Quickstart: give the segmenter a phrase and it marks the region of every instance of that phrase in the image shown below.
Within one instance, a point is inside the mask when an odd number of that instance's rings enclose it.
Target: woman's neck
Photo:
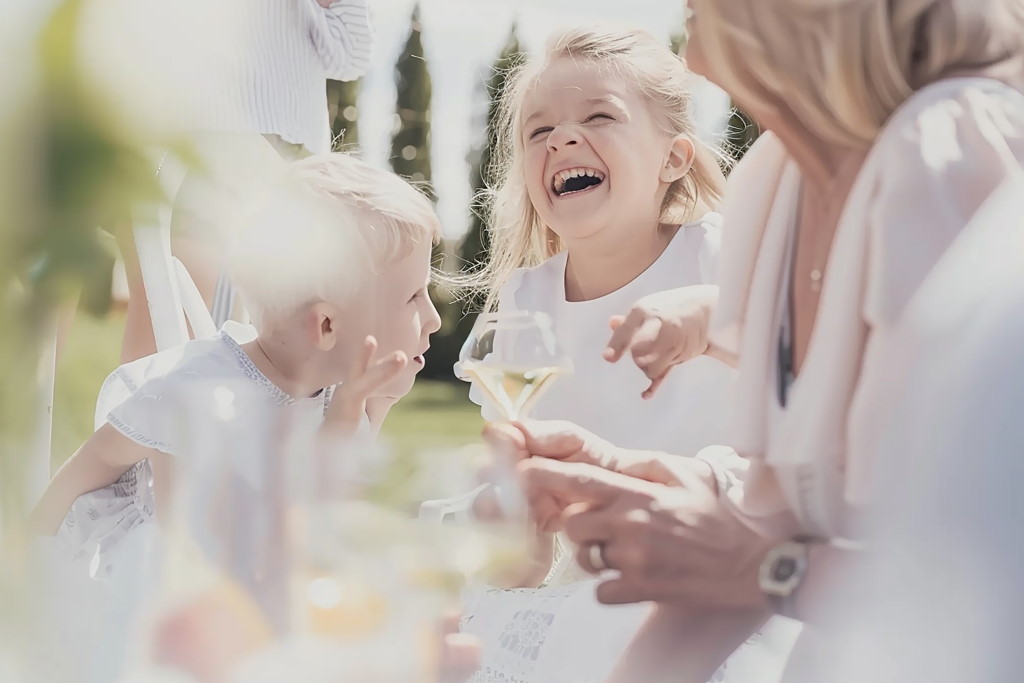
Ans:
[[[843,201],[866,156],[867,148],[856,148],[839,145],[819,138],[813,135],[793,117],[780,116],[766,125],[778,138],[800,170],[801,178],[806,190],[805,194],[813,196],[825,204],[831,204],[834,200]]]
[[[614,292],[631,282],[649,268],[663,253],[678,230],[678,225],[659,225],[654,231],[644,231],[644,238],[602,240],[599,235],[567,244],[567,256],[564,287],[566,300],[573,302],[593,300]],[[619,231],[615,235],[629,234],[629,231]]]

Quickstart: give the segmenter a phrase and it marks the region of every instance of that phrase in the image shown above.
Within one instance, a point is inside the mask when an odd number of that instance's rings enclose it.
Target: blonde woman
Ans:
[[[519,444],[523,455],[546,455],[523,464],[523,477],[537,516],[575,541],[581,563],[592,570],[615,569],[618,576],[599,585],[598,599],[611,603],[653,600],[662,606],[622,670],[634,680],[703,680],[745,635],[773,610],[813,624],[830,583],[864,551],[844,539],[856,536],[857,521],[869,505],[874,440],[890,421],[903,419],[886,411],[886,400],[899,391],[898,378],[880,368],[888,334],[901,319],[905,305],[957,235],[1004,180],[1021,172],[1024,155],[1024,4],[1016,0],[694,0],[686,55],[692,67],[722,87],[768,131],[731,176],[725,207],[722,288],[710,339],[737,357],[739,395],[733,457],[690,459],[670,470],[660,456],[609,447],[572,428],[536,425],[492,431],[492,438]]]

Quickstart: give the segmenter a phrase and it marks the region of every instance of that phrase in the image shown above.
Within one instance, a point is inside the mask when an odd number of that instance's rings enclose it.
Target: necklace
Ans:
[[[810,285],[810,291],[816,295],[821,293],[828,252],[821,254],[820,241],[816,232],[810,245],[811,259],[810,268],[807,275]],[[796,226],[795,226],[798,235],[801,231],[803,220],[804,187],[802,182],[797,199]]]

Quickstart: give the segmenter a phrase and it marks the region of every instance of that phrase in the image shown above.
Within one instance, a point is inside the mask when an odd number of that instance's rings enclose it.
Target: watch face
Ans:
[[[796,574],[798,570],[798,563],[795,558],[787,556],[779,558],[774,564],[772,568],[772,580],[781,583],[785,583],[791,580]]]
[[[775,548],[766,556],[759,573],[759,584],[763,592],[771,596],[780,597],[788,597],[799,585],[806,570],[806,546],[796,542],[787,542]]]

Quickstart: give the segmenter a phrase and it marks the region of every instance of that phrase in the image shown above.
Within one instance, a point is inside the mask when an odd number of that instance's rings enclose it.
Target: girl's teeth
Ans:
[[[602,179],[603,177],[600,173],[592,169],[577,168],[561,171],[556,175],[554,183],[556,191],[561,192],[564,188],[567,181],[572,178],[588,176],[589,177],[595,177]]]

